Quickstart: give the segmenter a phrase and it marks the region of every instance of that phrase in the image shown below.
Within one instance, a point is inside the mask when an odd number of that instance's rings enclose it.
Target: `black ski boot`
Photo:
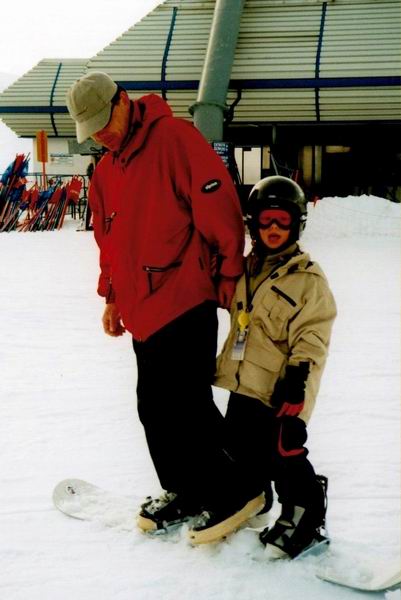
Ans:
[[[142,531],[152,533],[165,532],[187,521],[199,512],[201,508],[192,506],[175,493],[169,492],[165,492],[158,498],[148,497],[141,507],[137,521],[137,525]]]
[[[308,507],[304,507],[293,505],[282,505],[282,513],[271,529],[266,528],[259,536],[261,541],[269,551],[269,558],[273,559],[284,558],[289,558],[293,559],[308,552],[316,551],[329,543],[325,525],[325,519],[327,508],[327,488],[328,482],[326,477],[317,474],[316,480],[319,485],[319,499]]]

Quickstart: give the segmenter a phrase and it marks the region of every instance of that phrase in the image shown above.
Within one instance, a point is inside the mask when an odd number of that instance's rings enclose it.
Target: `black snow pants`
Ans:
[[[214,377],[217,340],[217,308],[215,303],[210,301],[193,308],[161,329],[143,342],[133,341],[137,360],[138,374],[137,392],[139,417],[144,427],[149,451],[163,489],[180,494],[187,502],[203,508],[218,508],[231,500],[236,503],[249,500],[259,494],[261,490],[250,489],[249,482],[223,447],[225,420],[214,402],[211,385]]]
[[[317,483],[314,469],[307,457],[308,451],[304,445],[307,439],[306,424],[298,417],[285,417],[277,418],[273,409],[265,405],[258,399],[231,392],[226,415],[227,448],[235,460],[247,467],[253,480],[258,481],[262,489],[268,490],[273,480],[279,501],[283,505],[294,505],[320,509],[322,498],[321,486]]]

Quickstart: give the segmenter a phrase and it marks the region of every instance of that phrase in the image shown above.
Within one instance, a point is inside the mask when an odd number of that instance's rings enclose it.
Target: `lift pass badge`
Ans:
[[[245,350],[247,341],[248,331],[247,327],[243,329],[238,328],[236,334],[234,344],[232,349],[231,358],[232,360],[241,361],[244,359]]]
[[[248,331],[250,320],[249,314],[246,310],[242,309],[238,312],[237,320],[238,326],[235,339],[234,345],[232,350],[231,359],[241,361],[244,359],[245,349],[247,341]]]

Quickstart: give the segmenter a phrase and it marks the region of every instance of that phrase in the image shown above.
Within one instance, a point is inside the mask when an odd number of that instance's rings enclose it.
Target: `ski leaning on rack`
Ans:
[[[305,560],[309,556],[313,556],[315,574],[319,579],[330,583],[368,592],[379,592],[399,587],[401,579],[399,563],[383,563],[378,560],[373,566],[365,563],[363,557],[359,556],[357,546],[353,551],[349,548],[342,551],[337,549],[338,543],[327,545],[329,540],[311,547],[294,560]],[[65,479],[56,485],[53,492],[53,502],[55,507],[67,516],[81,520],[95,522],[107,527],[115,528],[121,531],[134,531],[136,527],[136,519],[138,511],[137,504],[130,498],[115,495],[99,487],[81,479]],[[249,527],[245,529],[254,530]]]

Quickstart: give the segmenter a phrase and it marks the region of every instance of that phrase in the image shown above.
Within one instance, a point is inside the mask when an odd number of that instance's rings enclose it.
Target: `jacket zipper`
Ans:
[[[275,286],[271,286],[271,290],[278,294],[280,296],[290,304],[291,306],[295,307],[298,305],[297,304],[291,297],[286,294],[281,290]]]
[[[106,225],[105,229],[105,233],[108,234],[109,234],[113,220],[117,214],[114,210],[109,217],[105,218],[105,225]]]
[[[177,261],[163,267],[149,266],[143,266],[143,270],[147,272],[163,272],[169,270],[170,268],[174,268],[180,266],[182,263],[182,261]]]
[[[109,304],[110,299],[112,292],[112,280],[110,277],[108,283],[109,284],[107,293],[106,298],[106,304]]]
[[[150,294],[154,292],[152,278],[152,273],[160,273],[168,271],[170,269],[179,267],[182,263],[182,261],[176,261],[168,265],[163,267],[149,266],[143,266],[143,271],[147,272],[149,289]]]

